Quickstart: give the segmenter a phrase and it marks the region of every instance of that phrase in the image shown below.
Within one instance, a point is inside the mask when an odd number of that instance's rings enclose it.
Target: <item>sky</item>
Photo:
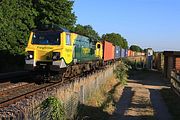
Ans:
[[[167,50],[180,51],[180,0],[74,0],[74,6],[73,10],[77,18],[77,24],[86,25],[91,25],[100,35],[113,32],[121,34],[125,38],[128,40],[129,46],[134,44],[139,46],[143,48],[152,48],[156,51],[163,51]]]

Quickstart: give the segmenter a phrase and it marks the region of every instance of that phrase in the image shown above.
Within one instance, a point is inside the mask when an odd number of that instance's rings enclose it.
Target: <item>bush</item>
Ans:
[[[42,107],[40,107],[44,110],[48,108],[48,112],[47,116],[46,116],[48,120],[50,119],[51,120],[65,120],[65,113],[64,108],[62,104],[57,98],[53,97],[51,97],[47,98],[44,102],[43,100]]]
[[[127,58],[122,58],[122,62],[127,65],[133,67],[135,63],[135,62],[130,60]]]
[[[123,62],[122,62],[118,65],[117,65],[116,69],[114,71],[116,77],[119,81],[121,84],[125,85],[127,82],[128,75],[128,71],[130,67],[130,66]]]
[[[145,63],[144,62],[136,61],[137,60],[134,61],[127,58],[125,58],[121,60],[123,61],[123,62],[129,66],[132,70],[136,70],[138,68],[142,68],[143,70]]]

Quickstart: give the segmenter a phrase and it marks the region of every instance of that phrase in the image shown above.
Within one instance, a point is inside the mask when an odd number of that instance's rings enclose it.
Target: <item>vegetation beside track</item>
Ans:
[[[128,73],[129,67],[130,69],[129,65],[125,64],[127,63],[122,62],[118,65],[117,65],[116,69],[114,71],[116,77],[119,81],[120,83],[124,85],[127,84]]]
[[[82,105],[80,105],[78,113],[78,119],[86,119],[103,120],[109,119],[113,114],[115,110],[117,102],[118,102],[120,95],[120,90],[121,92],[124,87],[122,86],[125,85],[127,80],[128,75],[127,74],[129,66],[123,62],[121,62],[116,68],[114,71],[115,75],[113,78],[109,79],[106,83],[101,86],[99,90],[94,92],[90,98]]]
[[[92,97],[89,98],[85,103],[85,104],[79,106],[79,108],[78,115],[77,115],[79,120],[84,119],[101,120],[108,120],[115,110],[115,104],[118,102],[119,98],[119,93],[120,89],[124,88],[119,84],[121,83],[114,78],[110,78],[105,84],[100,87],[100,89],[92,94]]]
[[[50,97],[48,98],[42,103],[42,107],[40,108],[44,109],[48,109],[47,118],[45,119],[56,120],[65,120],[65,113],[64,108],[61,102],[61,101],[58,100],[58,99],[54,97]]]

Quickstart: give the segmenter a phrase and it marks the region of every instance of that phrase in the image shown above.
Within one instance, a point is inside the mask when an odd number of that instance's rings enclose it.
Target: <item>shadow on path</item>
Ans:
[[[150,97],[152,105],[155,111],[156,118],[159,120],[171,120],[171,117],[169,113],[165,103],[161,95],[160,90],[153,89],[149,89],[150,93]]]
[[[113,114],[113,117],[110,119],[114,120],[112,119],[122,118],[122,117],[127,109],[129,108],[133,94],[134,94],[132,90],[131,89],[133,88],[129,87],[125,87],[123,90],[123,92],[116,106],[116,108]]]
[[[108,94],[107,98],[102,104],[100,107],[102,109],[106,108],[109,102],[110,103],[112,100],[113,102],[113,103],[117,104],[116,103],[114,99],[113,94],[114,94],[116,89],[120,84],[119,81],[118,83],[114,85],[112,89],[106,94]]]
[[[113,116],[109,119],[114,120],[171,120],[171,116],[169,113],[165,103],[162,98],[160,92],[160,90],[164,88],[167,88],[171,85],[166,81],[164,80],[161,73],[156,71],[145,71],[139,70],[137,71],[132,71],[129,78],[127,87],[124,88],[123,93],[120,98],[119,101],[116,106],[116,110],[114,111]],[[147,102],[147,104],[142,102],[141,101],[147,101],[145,100],[144,100],[145,96],[147,96],[149,101],[149,103]],[[137,96],[140,101],[136,103],[131,99],[137,98]],[[146,114],[146,110],[152,111],[152,115]],[[141,113],[139,112],[142,111],[142,114],[139,114],[137,116],[137,113]],[[145,110],[143,109],[146,108]],[[128,115],[127,113],[128,110]],[[139,96],[138,94],[139,92]],[[141,95],[142,93],[142,97]]]

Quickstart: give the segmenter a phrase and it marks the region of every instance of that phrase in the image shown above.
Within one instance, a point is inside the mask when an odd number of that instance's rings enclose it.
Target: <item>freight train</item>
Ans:
[[[126,56],[131,57],[144,56],[146,55],[145,52],[138,52],[130,50],[128,50],[128,55]]]
[[[90,38],[90,37],[85,36],[74,33],[62,27],[60,27],[56,25],[48,25],[42,29],[33,30],[30,35],[27,47],[26,48],[27,56],[25,60],[26,65],[26,69],[32,71],[38,71],[44,73],[44,72],[49,74],[56,73],[60,74],[63,73],[63,75],[70,77],[74,76],[83,72],[94,70],[98,68],[98,67],[113,61],[127,56],[128,52],[128,50],[120,48],[119,46],[115,46],[111,43],[107,41],[102,41]]]

